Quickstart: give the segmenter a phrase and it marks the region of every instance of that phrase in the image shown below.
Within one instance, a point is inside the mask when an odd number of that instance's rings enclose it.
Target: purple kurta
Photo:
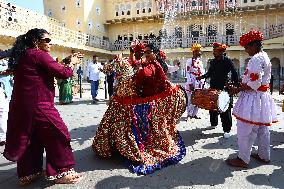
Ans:
[[[30,142],[31,136],[35,127],[35,121],[40,115],[38,114],[44,115],[48,121],[62,133],[62,137],[69,141],[70,141],[70,136],[67,128],[54,105],[54,98],[55,92],[54,81],[54,77],[62,79],[66,79],[72,76],[73,72],[71,68],[60,65],[46,52],[36,49],[28,49],[25,55],[21,57],[18,63],[14,79],[14,87],[11,100],[8,120],[6,145],[5,147],[4,156],[11,161],[16,161],[20,159]]]

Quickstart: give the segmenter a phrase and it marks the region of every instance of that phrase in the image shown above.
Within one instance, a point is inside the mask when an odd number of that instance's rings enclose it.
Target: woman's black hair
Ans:
[[[27,49],[36,47],[36,42],[43,38],[44,34],[49,34],[45,29],[41,29],[35,28],[30,30],[26,33],[26,34],[18,36],[16,39],[16,40],[13,45],[11,54],[8,62],[9,70],[13,71],[14,70],[15,70],[18,63],[18,61],[22,55],[24,55]]]
[[[167,74],[168,68],[168,67],[165,61],[160,55],[160,50],[157,46],[152,43],[148,44],[144,47],[146,48],[146,47],[150,48],[155,55],[156,55],[156,59],[161,65],[165,74]]]

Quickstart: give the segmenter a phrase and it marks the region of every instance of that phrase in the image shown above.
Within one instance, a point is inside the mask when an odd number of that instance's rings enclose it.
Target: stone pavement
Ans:
[[[43,179],[39,180],[32,184],[24,188],[47,188],[53,189],[62,188],[92,188],[103,189],[120,188],[141,189],[160,188],[158,189],[175,188],[222,188],[245,189],[256,188],[284,188],[284,142],[283,115],[280,108],[284,95],[280,96],[276,91],[273,95],[279,112],[279,123],[271,127],[271,163],[268,165],[262,165],[252,159],[250,165],[249,169],[240,169],[227,166],[224,160],[231,156],[236,156],[237,148],[235,118],[233,124],[232,136],[228,139],[224,139],[221,125],[213,129],[208,129],[209,123],[209,115],[207,111],[202,110],[198,113],[202,120],[190,120],[186,122],[184,114],[179,123],[178,128],[185,142],[187,153],[186,157],[177,165],[164,168],[152,174],[144,176],[140,176],[133,174],[125,167],[122,159],[115,157],[109,160],[101,159],[95,156],[91,148],[92,140],[93,137],[107,106],[104,100],[104,91],[100,89],[99,96],[101,101],[96,104],[91,104],[88,85],[84,83],[85,89],[82,100],[76,97],[73,104],[61,106],[57,105],[62,117],[67,124],[72,138],[72,145],[77,164],[75,169],[83,174],[84,178],[80,183],[73,185],[56,185]],[[16,164],[6,160],[0,155],[0,189],[19,188],[24,187],[19,187],[16,175]],[[3,152],[3,147],[0,147],[0,152]]]

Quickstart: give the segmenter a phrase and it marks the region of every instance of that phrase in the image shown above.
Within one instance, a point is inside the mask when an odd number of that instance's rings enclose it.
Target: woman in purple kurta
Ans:
[[[74,183],[80,180],[80,175],[73,170],[75,164],[70,142],[70,136],[67,128],[54,105],[54,94],[55,90],[54,83],[54,77],[62,79],[67,79],[73,75],[72,64],[78,61],[78,56],[70,56],[71,64],[65,65],[58,64],[49,54],[50,48],[50,39],[47,31],[42,29],[32,29],[25,34],[21,48],[16,52],[19,57],[13,62],[14,74],[14,88],[10,104],[10,108],[8,120],[6,145],[4,155],[9,161],[17,161],[17,171],[20,182],[20,184],[24,185],[29,183],[42,174],[43,154],[45,148],[46,154],[46,175],[49,180],[53,180],[57,183]]]

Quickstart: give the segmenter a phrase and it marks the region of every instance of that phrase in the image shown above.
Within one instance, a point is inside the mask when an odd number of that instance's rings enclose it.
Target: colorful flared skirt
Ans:
[[[128,160],[128,166],[134,173],[141,174],[147,174],[152,173],[157,169],[170,165],[175,164],[182,160],[186,153],[184,142],[176,128],[176,124],[185,110],[186,106],[186,96],[183,90],[178,86],[174,85],[170,85],[166,91],[160,94],[154,96],[143,98],[136,98],[113,96],[95,135],[92,146],[95,153],[102,157],[109,158],[112,156],[112,152],[117,151]]]

